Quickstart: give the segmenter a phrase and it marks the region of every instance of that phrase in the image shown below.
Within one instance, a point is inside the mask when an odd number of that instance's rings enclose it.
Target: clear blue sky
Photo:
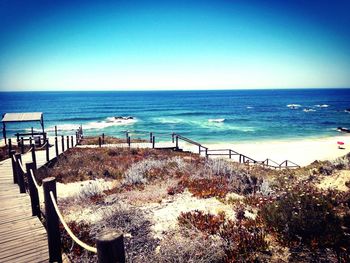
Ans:
[[[206,89],[350,87],[350,0],[326,1],[321,0],[229,1],[181,1],[90,1],[86,0],[36,1],[0,0],[0,90],[107,90],[154,89]]]

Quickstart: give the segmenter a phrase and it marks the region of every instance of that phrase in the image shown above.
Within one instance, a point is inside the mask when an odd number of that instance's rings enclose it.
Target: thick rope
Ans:
[[[26,173],[26,171],[23,166],[21,159],[18,159],[19,162],[18,162],[20,166],[21,170],[22,168],[23,173]]]
[[[15,163],[16,161],[16,159],[14,155],[12,155],[12,157],[14,161]]]
[[[32,168],[31,170],[30,168],[30,173],[35,186],[37,190],[40,188],[42,187],[37,184]]]
[[[32,147],[24,154],[26,154],[32,151],[33,149],[33,147]]]
[[[77,238],[74,234],[70,229],[64,220],[64,219],[58,208],[57,204],[52,191],[50,191],[50,196],[56,212],[59,218],[65,229],[72,239],[79,245],[83,248],[91,252],[96,253],[97,253],[97,249],[94,247],[88,245],[83,242]]]

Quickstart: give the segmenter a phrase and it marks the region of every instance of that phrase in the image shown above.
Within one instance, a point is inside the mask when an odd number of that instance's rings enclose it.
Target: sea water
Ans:
[[[73,92],[0,92],[0,112],[44,112],[44,118],[45,130],[52,135],[54,131],[54,126],[57,125],[59,134],[73,134],[78,126],[82,124],[85,135],[99,135],[104,134],[123,138],[125,131],[129,131],[132,138],[149,138],[149,132],[154,132],[158,140],[163,141],[169,140],[172,131],[202,143],[256,141],[267,140],[292,139],[338,135],[337,127],[345,127],[350,128],[350,89],[305,89],[277,90],[227,90],[205,91],[115,91]],[[7,124],[8,135],[13,136],[15,132],[29,131],[32,126],[37,131],[41,126],[37,123]],[[123,120],[114,117],[128,117],[133,117]]]

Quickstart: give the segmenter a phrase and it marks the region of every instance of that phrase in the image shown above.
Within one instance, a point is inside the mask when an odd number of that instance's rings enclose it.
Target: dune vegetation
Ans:
[[[195,154],[152,149],[106,148],[73,148],[62,154],[54,164],[40,169],[36,175],[39,180],[49,176],[56,177],[62,192],[70,190],[70,194],[62,197],[58,194],[59,207],[72,230],[86,243],[94,246],[96,234],[102,230],[115,229],[123,231],[127,262],[350,262],[350,154],[331,162],[315,162],[308,166],[296,169],[275,170],[257,166],[249,166],[220,159],[206,159]],[[75,245],[62,229],[64,250],[74,262],[96,262],[96,256]]]

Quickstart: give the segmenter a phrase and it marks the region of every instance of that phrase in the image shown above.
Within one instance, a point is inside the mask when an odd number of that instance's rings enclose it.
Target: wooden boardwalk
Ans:
[[[18,185],[13,183],[12,165],[10,158],[0,162],[0,263],[14,262],[18,263],[43,262],[49,262],[48,243],[46,229],[37,216],[32,216],[30,197],[28,193],[24,193],[20,194]],[[36,151],[38,168],[46,163],[46,156],[45,151]],[[31,162],[31,152],[22,156],[23,166],[27,162]],[[50,160],[55,156],[55,147],[50,147]],[[61,148],[59,152],[61,153]]]

